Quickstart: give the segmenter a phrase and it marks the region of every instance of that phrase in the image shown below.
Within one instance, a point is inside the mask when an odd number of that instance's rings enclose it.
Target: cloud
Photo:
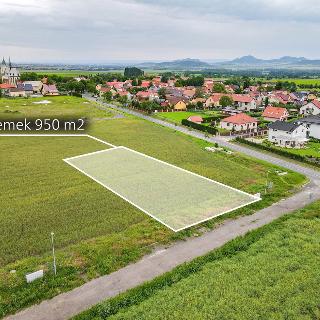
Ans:
[[[232,58],[245,54],[253,54],[263,57],[273,57],[281,55],[303,55],[315,58],[320,47],[316,40],[320,30],[318,22],[320,2],[311,0],[302,1],[298,0],[249,0],[237,1],[199,0],[195,1],[143,0],[93,0],[89,1],[69,0],[1,0],[0,5],[0,55],[10,55],[17,61],[34,61],[105,62],[113,60],[163,60],[190,57],[205,59],[224,58]]]

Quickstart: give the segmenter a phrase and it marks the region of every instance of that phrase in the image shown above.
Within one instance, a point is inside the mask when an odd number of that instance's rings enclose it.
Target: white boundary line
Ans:
[[[20,137],[18,136],[27,137],[87,137],[109,146],[113,148],[117,147],[116,146],[112,144],[100,139],[95,137],[88,134],[0,134],[0,137]]]
[[[170,226],[151,214],[144,209],[140,207],[114,190],[101,182],[92,176],[76,166],[69,162],[70,159],[63,159],[66,163],[80,172],[94,181],[101,185],[105,188],[118,196],[124,200],[140,210],[154,219],[164,225],[170,229],[175,232],[177,232],[175,229]],[[114,149],[110,149],[108,150],[112,150]]]
[[[27,137],[87,137],[109,146],[112,148],[106,149],[73,157],[69,158],[63,159],[63,161],[90,178],[107,189],[137,208],[157,221],[170,229],[175,232],[178,232],[191,227],[210,220],[214,218],[236,210],[261,200],[262,199],[255,196],[245,192],[211,179],[205,177],[195,173],[161,160],[155,158],[147,155],[126,147],[120,146],[116,146],[101,139],[95,137],[88,134],[0,134],[0,137],[20,137],[18,136]],[[250,202],[215,215],[197,222],[178,229],[173,228],[156,217],[123,196],[109,187],[105,185],[93,177],[69,162],[70,160],[91,155],[99,153],[106,152],[116,149],[121,149],[121,148],[135,153],[151,159],[161,163],[172,167],[196,176],[216,184],[221,185],[230,189],[254,198],[254,200]]]
[[[131,149],[123,146],[113,148],[109,149],[77,156],[72,158],[64,159],[62,160],[64,161],[74,168],[93,180],[118,196],[129,203],[148,215],[157,221],[166,226],[174,232],[178,232],[191,227],[210,220],[214,218],[236,210],[256,202],[261,200],[261,198],[255,196],[245,192],[216,181],[205,177],[195,173],[176,166],[161,160],[152,157]],[[84,171],[73,164],[69,162],[69,160],[83,157],[98,153],[107,152],[115,150],[116,149],[123,149],[141,155],[145,157],[166,165],[182,171],[193,175],[208,181],[228,188],[239,193],[245,194],[245,195],[254,199],[242,205],[238,206],[217,214],[183,227],[178,229],[176,229],[167,224],[152,214],[119,193],[100,181]]]

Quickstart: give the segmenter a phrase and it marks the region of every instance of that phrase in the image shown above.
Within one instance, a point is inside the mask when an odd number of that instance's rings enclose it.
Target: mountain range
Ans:
[[[304,57],[299,57],[285,56],[275,59],[260,59],[255,57],[251,55],[240,57],[233,60],[227,61],[210,63],[202,61],[198,59],[186,59],[163,62],[159,62],[155,63],[151,62],[137,64],[136,66],[144,69],[181,70],[199,70],[217,68],[227,68],[225,69],[233,68],[244,69],[242,68],[251,69],[264,69],[266,68],[270,69],[277,68],[294,68],[301,69],[320,68],[320,60],[314,60],[308,59]]]

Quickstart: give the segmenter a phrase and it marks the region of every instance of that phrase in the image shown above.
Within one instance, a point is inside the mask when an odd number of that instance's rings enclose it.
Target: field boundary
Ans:
[[[18,136],[27,137],[86,137],[94,140],[109,146],[110,148],[84,154],[76,156],[63,159],[62,160],[69,165],[102,186],[115,194],[152,218],[165,226],[174,232],[178,232],[189,228],[228,213],[252,204],[261,200],[259,196],[250,194],[246,192],[222,183],[203,176],[193,172],[174,165],[137,151],[124,146],[116,146],[110,143],[98,138],[88,134],[0,134],[0,137],[20,137]],[[227,188],[231,190],[245,195],[249,197],[253,198],[253,200],[241,205],[224,211],[207,218],[203,219],[191,224],[185,226],[181,228],[175,229],[152,214],[108,186],[76,166],[70,162],[70,160],[101,153],[111,151],[115,149],[120,149],[124,149],[160,163],[171,167],[210,182]]]

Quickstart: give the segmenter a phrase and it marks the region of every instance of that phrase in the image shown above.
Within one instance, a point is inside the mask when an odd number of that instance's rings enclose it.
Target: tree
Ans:
[[[141,109],[147,111],[149,113],[154,112],[152,111],[158,110],[160,109],[160,105],[153,101],[145,101],[141,103],[140,106]]]
[[[203,87],[197,87],[195,91],[195,98],[203,98],[204,96],[204,92],[202,88]]]
[[[162,87],[164,88],[160,88],[158,92],[159,98],[161,99],[165,99],[166,97],[166,88]]]
[[[35,81],[39,80],[39,77],[37,73],[33,72],[24,72],[26,73],[21,73],[20,78],[21,81]]]
[[[132,81],[132,86],[137,86],[138,84],[137,80],[135,77]]]
[[[134,67],[126,67],[124,71],[124,76],[128,78],[139,77],[144,75],[144,71],[138,68]]]
[[[226,93],[226,90],[224,84],[220,83],[215,83],[213,87],[213,92],[218,93]]]
[[[219,101],[219,104],[223,107],[225,107],[233,105],[233,99],[231,97],[227,96],[222,96]]]
[[[87,83],[87,91],[93,94],[97,94],[98,92],[96,88],[96,87],[95,83],[91,82]]]
[[[125,94],[124,96],[119,96],[117,100],[121,103],[124,104],[126,104],[128,102],[128,98]]]
[[[110,91],[105,92],[103,95],[102,94],[104,100],[109,101],[113,100],[112,99],[112,92]]]

